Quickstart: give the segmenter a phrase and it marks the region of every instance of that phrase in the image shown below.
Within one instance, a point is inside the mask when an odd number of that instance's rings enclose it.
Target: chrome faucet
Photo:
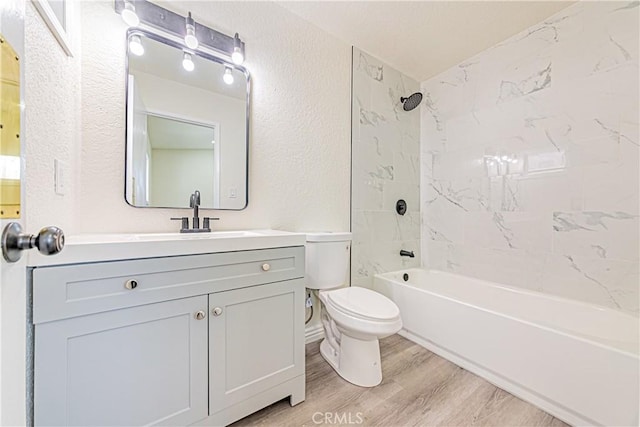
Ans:
[[[171,220],[180,220],[182,225],[179,233],[211,232],[210,224],[210,220],[219,220],[219,218],[205,217],[203,219],[203,227],[200,229],[199,207],[201,202],[200,191],[196,189],[194,193],[190,195],[190,200],[189,207],[193,208],[192,229],[189,228],[189,221],[188,217],[171,218]]]
[[[199,190],[195,190],[195,192],[190,195],[190,207],[193,208],[192,229],[196,230],[200,228],[199,223],[199,206],[201,202],[200,199],[200,194]]]

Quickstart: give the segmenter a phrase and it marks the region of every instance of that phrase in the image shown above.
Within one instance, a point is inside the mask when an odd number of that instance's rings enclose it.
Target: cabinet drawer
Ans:
[[[205,294],[304,277],[304,246],[296,247],[146,259],[37,268],[33,269],[33,320],[35,324],[49,321],[156,302]],[[134,286],[126,286],[129,280],[136,281]]]

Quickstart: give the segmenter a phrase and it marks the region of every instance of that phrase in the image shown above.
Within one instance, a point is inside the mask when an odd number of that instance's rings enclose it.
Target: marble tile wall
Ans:
[[[374,274],[420,265],[420,204],[419,200],[420,164],[420,115],[419,108],[409,112],[403,110],[400,98],[419,91],[419,83],[355,47],[353,51],[352,118],[352,227],[353,237],[351,257],[351,284],[368,287],[372,286]],[[394,209],[397,199],[405,199],[409,211],[403,216],[398,215]],[[415,252],[415,258],[400,257],[399,253],[403,249]]]
[[[420,84],[425,97],[421,110],[421,224],[423,266],[576,299],[638,314],[639,308],[639,106],[638,68],[639,46],[639,2],[578,2],[543,22]]]

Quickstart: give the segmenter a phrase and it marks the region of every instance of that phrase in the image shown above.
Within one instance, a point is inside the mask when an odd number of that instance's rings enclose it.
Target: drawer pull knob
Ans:
[[[206,317],[206,313],[203,311],[199,311],[195,313],[195,317],[197,320],[201,320],[205,318]]]
[[[270,264],[266,263],[265,263],[263,264],[262,265],[262,270],[265,271],[269,271],[271,267],[270,268]]]
[[[220,307],[214,307],[216,308],[212,309],[212,314],[217,317],[221,315],[223,311],[224,310]]]
[[[125,288],[129,290],[135,289],[138,285],[137,281],[133,279],[129,279],[131,280],[127,280],[125,284]]]

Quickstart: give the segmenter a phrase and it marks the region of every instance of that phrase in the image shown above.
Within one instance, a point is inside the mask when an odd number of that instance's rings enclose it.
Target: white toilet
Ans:
[[[318,290],[322,306],[322,319],[325,335],[320,347],[322,356],[335,370],[341,377],[358,386],[371,387],[378,385],[382,380],[382,374],[378,339],[394,334],[401,329],[402,323],[399,310],[395,303],[377,292],[361,287],[343,287],[347,282],[351,233],[308,233],[306,248],[306,288]]]

